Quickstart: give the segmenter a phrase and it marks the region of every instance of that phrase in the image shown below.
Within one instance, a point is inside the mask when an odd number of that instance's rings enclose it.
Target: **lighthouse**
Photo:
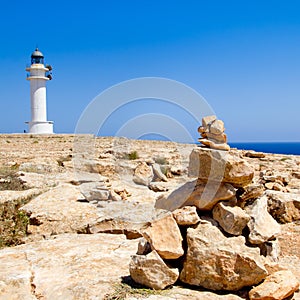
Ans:
[[[27,78],[30,82],[30,88],[31,110],[31,121],[26,122],[29,126],[29,133],[36,134],[53,134],[53,121],[47,121],[46,94],[46,82],[52,79],[51,73],[52,67],[49,65],[44,66],[44,57],[37,47],[31,56],[31,66],[26,68],[27,74]]]

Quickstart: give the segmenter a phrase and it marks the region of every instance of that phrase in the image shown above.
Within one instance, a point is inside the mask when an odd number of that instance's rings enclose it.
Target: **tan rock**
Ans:
[[[152,163],[152,167],[154,175],[154,179],[157,180],[167,182],[168,180],[167,178],[163,173],[159,164],[158,163],[154,163],[153,165]]]
[[[264,158],[265,156],[266,155],[262,152],[251,151],[247,151],[244,155],[247,157],[252,158]]]
[[[272,190],[274,186],[274,182],[269,182],[265,183],[265,185],[266,189],[271,190]]]
[[[153,179],[154,176],[152,168],[149,166],[148,166],[146,162],[141,162],[136,168],[134,172],[134,174],[133,181],[137,184],[148,186]]]
[[[217,119],[218,118],[214,115],[210,115],[212,116],[206,116],[202,118],[202,126],[204,127],[208,127],[211,123]]]
[[[226,203],[220,202],[213,207],[213,217],[225,231],[233,235],[241,235],[243,230],[246,226],[249,220],[250,220],[250,215],[246,214],[244,210],[239,207],[231,207],[226,205]]]
[[[64,299],[104,299],[105,295],[111,292],[114,283],[120,283],[122,277],[129,276],[128,266],[130,262],[130,256],[136,252],[137,240],[128,241],[124,235],[99,234],[95,235],[75,234],[63,234],[52,239],[40,241],[0,250],[0,299],[7,300],[14,299],[18,300],[51,299],[63,300]]]
[[[30,201],[30,202],[21,208],[29,217],[29,225],[28,230],[31,234],[35,235],[50,236],[54,234],[76,232],[86,232],[88,225],[94,222],[99,216],[97,208],[93,204],[77,201],[83,199],[83,197],[78,186],[64,184],[54,188],[44,193]]]
[[[201,138],[203,139],[199,139],[197,140],[203,144],[203,145],[208,147],[212,149],[219,150],[229,151],[230,150],[230,146],[228,144],[224,143],[218,143],[211,140],[205,139]]]
[[[247,225],[249,229],[250,233],[248,239],[250,243],[255,244],[260,244],[269,240],[273,239],[279,235],[281,231],[280,226],[273,218],[268,212],[267,208],[268,204],[268,198],[265,196],[257,199],[253,204],[246,207],[245,209],[247,213],[251,216],[251,220],[249,221]]]
[[[194,190],[187,199],[183,206],[188,205],[192,205],[196,206],[200,210],[210,210],[214,207],[216,203],[222,200],[227,200],[232,198],[235,194],[235,190],[231,184],[225,183],[220,184],[215,182],[205,182],[198,180]]]
[[[184,252],[182,245],[182,241],[183,239],[181,233],[177,224],[171,213],[168,213],[163,217],[152,222],[151,224],[143,233],[144,238],[150,243],[152,249],[157,251],[158,254],[164,259],[176,259],[182,256]]]
[[[208,132],[205,132],[201,133],[201,135],[202,137],[216,142],[217,143],[227,143],[227,135],[225,133],[219,134],[215,134]]]
[[[174,268],[172,269],[167,266],[155,250],[146,255],[133,255],[129,267],[130,275],[134,281],[142,285],[158,290],[163,289],[175,283],[179,277],[179,273],[178,269]]]
[[[167,196],[159,197],[156,202],[155,207],[158,208],[172,211],[178,208],[186,206],[195,206],[201,210],[211,210],[216,203],[222,200],[226,200],[232,198],[235,194],[235,190],[230,184],[215,182],[204,182],[197,180],[191,180],[186,183],[171,193]]]
[[[173,216],[176,221],[178,225],[188,226],[189,225],[194,225],[200,222],[200,219],[198,215],[197,210],[195,206],[186,206],[184,207],[173,211]]]
[[[225,132],[224,122],[221,120],[216,120],[212,122],[209,127],[209,132],[213,134],[218,135],[223,134],[224,130]]]
[[[145,238],[141,237],[139,240],[138,245],[138,249],[136,254],[139,255],[146,255],[152,251],[151,249],[151,245],[149,243]]]
[[[259,184],[251,184],[239,189],[237,193],[239,202],[242,203],[242,207],[244,206],[245,202],[249,200],[258,198],[262,196],[264,192],[264,188],[263,185]]]
[[[268,199],[268,209],[270,213],[278,222],[283,223],[291,222],[293,221],[300,220],[300,194],[290,193],[286,193],[275,191],[267,191],[266,196]]]
[[[254,176],[254,171],[252,167],[238,156],[237,154],[229,152],[225,152],[216,150],[200,148],[195,148],[190,155],[189,172],[189,176],[194,177],[198,177],[204,181],[213,181],[230,183],[235,187],[241,187],[246,186],[251,183]]]
[[[293,274],[293,273],[287,270],[283,270],[274,273],[266,277],[263,283],[255,287],[249,292],[249,296],[250,300],[281,300],[285,299],[290,296],[299,289],[299,283]]]
[[[190,228],[187,231],[187,236],[188,250],[180,276],[180,280],[187,284],[199,286],[213,290],[227,290],[235,291],[240,289],[245,286],[249,286],[260,283],[268,274],[264,266],[264,259],[260,256],[258,248],[252,248],[245,246],[245,240],[243,236],[229,238],[225,237],[217,227],[208,223],[200,224],[194,229]]]

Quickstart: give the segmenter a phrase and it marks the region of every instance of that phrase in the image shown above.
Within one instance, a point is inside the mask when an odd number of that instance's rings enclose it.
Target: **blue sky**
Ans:
[[[30,119],[29,83],[26,79],[25,67],[30,61],[30,55],[37,44],[45,56],[46,63],[53,65],[53,80],[47,84],[48,119],[55,122],[56,133],[73,133],[81,114],[90,101],[104,90],[123,81],[140,77],[164,77],[184,83],[201,94],[225,124],[229,141],[300,141],[300,1],[277,1],[218,1],[134,0],[120,1],[54,1],[41,2],[7,1],[1,3],[0,18],[0,70],[0,133],[22,132],[27,128],[24,122]],[[120,113],[131,118],[145,112],[146,105],[140,110],[131,106]],[[165,113],[163,106],[149,107],[149,113]],[[109,125],[103,134],[111,134]],[[177,116],[180,123],[185,114]],[[186,121],[187,126],[194,126],[193,122]],[[196,128],[189,128],[197,135]],[[176,118],[176,112],[171,115]]]

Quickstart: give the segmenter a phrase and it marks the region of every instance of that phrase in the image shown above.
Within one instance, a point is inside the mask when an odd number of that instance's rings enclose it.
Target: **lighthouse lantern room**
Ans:
[[[46,82],[52,79],[51,70],[52,72],[52,67],[49,65],[44,66],[44,57],[37,47],[31,56],[31,65],[26,68],[27,74],[27,78],[30,82],[31,113],[31,121],[25,123],[29,124],[29,133],[36,134],[53,134],[53,121],[47,121],[46,94]]]

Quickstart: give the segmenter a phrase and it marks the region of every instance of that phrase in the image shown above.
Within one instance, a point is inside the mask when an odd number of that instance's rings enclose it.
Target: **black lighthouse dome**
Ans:
[[[41,53],[37,47],[34,52],[31,55],[31,64],[44,64],[44,54],[43,56],[42,51]]]

